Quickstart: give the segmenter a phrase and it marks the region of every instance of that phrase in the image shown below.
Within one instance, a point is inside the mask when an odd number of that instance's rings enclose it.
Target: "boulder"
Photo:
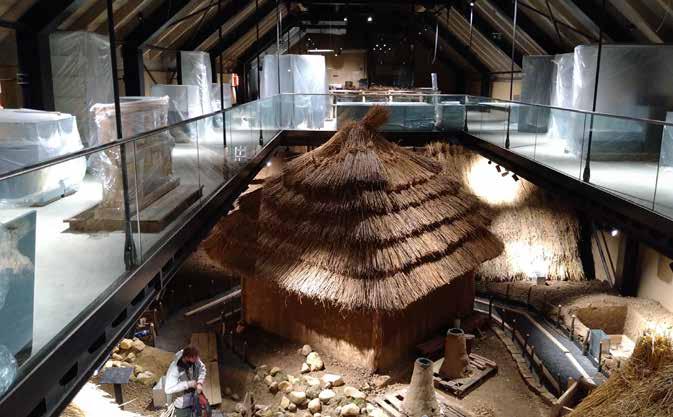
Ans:
[[[313,417],[321,417],[321,413],[315,413],[314,412]]]
[[[368,413],[369,417],[388,417],[388,415],[382,410],[380,408],[374,407],[374,408],[368,411]]]
[[[324,374],[322,378],[323,382],[330,385],[330,387],[336,387],[344,385],[344,383],[343,379],[341,375],[333,374]]]
[[[278,382],[274,381],[269,385],[269,391],[274,394],[278,392],[279,391]]]
[[[268,366],[266,365],[261,365],[256,368],[256,372],[260,374],[264,375],[268,374]]]
[[[343,391],[344,395],[351,398],[356,399],[364,399],[366,398],[366,394],[351,386],[346,386]]]
[[[157,379],[153,373],[149,371],[145,371],[137,375],[137,381],[144,385],[149,386],[150,386],[155,384]]]
[[[301,353],[303,356],[307,356],[313,351],[310,345],[306,344],[301,349]]]
[[[307,355],[306,359],[306,363],[308,364],[310,371],[318,371],[324,369],[324,363],[320,356],[317,352],[312,352]]]
[[[129,339],[122,339],[120,343],[119,344],[120,349],[124,350],[128,350],[132,348],[133,344],[133,340]]]
[[[301,384],[301,378],[298,378],[290,374],[287,375],[287,380],[293,385],[297,385]]]
[[[321,402],[326,403],[327,403],[331,400],[336,397],[336,393],[333,390],[329,389],[325,389],[327,390],[322,390],[319,394],[318,398],[319,398]]]
[[[127,355],[125,360],[130,363],[135,361],[136,357],[135,353],[133,352],[131,352]]]
[[[269,373],[272,376],[274,376],[280,372],[282,370],[278,367],[272,367]]]
[[[146,346],[144,342],[139,339],[135,338],[132,343],[132,349],[137,352],[140,352],[144,350]]]
[[[314,398],[308,402],[308,410],[312,413],[316,413],[320,412],[322,408],[321,403],[321,402],[318,398]]]
[[[283,396],[281,399],[279,406],[283,409],[287,409],[290,404],[291,403],[289,398],[287,396]]]
[[[389,384],[390,378],[390,376],[386,375],[379,375],[374,378],[373,383],[376,388],[382,388]]]
[[[301,391],[293,391],[288,394],[289,399],[293,404],[298,405],[298,406],[303,404],[307,401],[307,397],[305,392]]]
[[[287,410],[291,412],[296,412],[298,407],[297,406],[297,405],[292,403],[288,405]]]
[[[318,397],[321,391],[320,387],[318,386],[310,386],[305,390],[308,399],[311,400]]]
[[[307,385],[311,387],[316,386],[314,387],[319,387],[321,383],[319,379],[309,376],[305,376],[304,379],[305,380]]]
[[[124,361],[125,358],[121,355],[117,353],[113,353],[111,356],[111,359],[115,361]]]
[[[300,373],[304,374],[310,372],[310,368],[308,364],[304,362],[303,364],[302,362]]]
[[[279,383],[278,382],[278,387],[279,391],[286,393],[290,393],[293,389],[293,385],[288,381],[283,381]]]
[[[343,406],[340,411],[340,415],[344,417],[355,417],[359,415],[360,413],[360,407],[355,404],[351,403],[350,403]]]
[[[274,380],[270,375],[266,375],[264,379],[265,383],[269,386],[276,381],[274,381]]]

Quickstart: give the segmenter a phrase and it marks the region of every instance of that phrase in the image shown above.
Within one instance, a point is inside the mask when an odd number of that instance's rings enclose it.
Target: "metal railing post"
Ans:
[[[510,148],[510,134],[511,112],[511,102],[513,99],[513,92],[514,70],[514,60],[516,44],[516,32],[517,20],[518,4],[518,0],[514,0],[513,26],[512,37],[511,61],[510,78],[510,91],[509,98],[510,102],[508,105],[508,111],[507,126],[505,144],[505,148],[508,149]]]
[[[137,252],[133,238],[133,232],[131,220],[131,213],[129,201],[129,187],[128,180],[126,146],[125,144],[119,144],[123,194],[124,226],[125,237],[124,248],[124,262],[127,270],[131,270],[136,264],[137,257]],[[117,60],[113,5],[113,0],[106,0],[108,32],[110,48],[112,71],[115,114],[116,129],[117,139],[123,139],[121,113],[119,91],[117,72]],[[135,205],[139,205],[138,200]]]

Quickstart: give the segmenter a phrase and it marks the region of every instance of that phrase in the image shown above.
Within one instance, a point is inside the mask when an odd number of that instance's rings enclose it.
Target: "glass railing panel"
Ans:
[[[532,158],[537,161],[576,179],[580,179],[584,162],[583,162],[587,131],[585,128],[587,121],[586,113],[550,108],[539,108],[537,124],[539,129]]]
[[[663,129],[661,124],[610,116],[594,115],[588,117],[585,145],[590,183],[608,190],[639,205],[652,209],[654,200]]]
[[[0,350],[3,354],[3,378],[14,379],[26,374],[51,343],[56,343],[64,331],[78,321],[88,307],[103,293],[118,281],[139,260],[134,254],[139,242],[127,237],[124,206],[123,169],[120,148],[114,147],[89,156],[92,169],[86,172],[87,161],[84,156],[0,181],[0,229],[2,244],[1,256],[6,262],[0,276]],[[52,183],[68,178],[72,186],[66,196],[51,196]],[[129,176],[129,188],[135,187],[134,178]]]
[[[137,172],[139,196],[139,220],[142,237],[143,254],[146,258],[157,249],[173,231],[187,219],[199,205],[205,192],[212,191],[222,180],[209,170],[209,175],[204,175],[201,170],[200,158],[201,142],[216,142],[221,145],[221,137],[212,128],[211,120],[207,118],[193,121],[143,137],[135,142],[136,149],[135,168]]]
[[[223,183],[226,179],[226,172],[228,172],[224,142],[222,120],[222,114],[217,114],[200,120],[196,121],[197,129],[197,135],[199,174],[200,182],[203,189],[203,197],[206,198],[214,193]]]
[[[658,174],[654,210],[659,213],[669,218],[673,219],[673,125],[666,125],[663,127],[663,131]]]
[[[505,146],[505,142],[507,130],[508,111],[509,105],[505,103],[493,100],[489,100],[480,102],[482,114],[482,121],[481,125],[480,138],[486,141],[499,146]]]

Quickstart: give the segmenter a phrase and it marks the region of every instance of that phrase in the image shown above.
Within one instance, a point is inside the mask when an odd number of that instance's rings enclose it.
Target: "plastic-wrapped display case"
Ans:
[[[174,143],[169,134],[162,132],[146,139],[137,141],[134,147],[127,147],[127,176],[138,180],[129,182],[129,202],[133,211],[136,207],[136,194],[138,197],[140,211],[177,186],[180,181],[172,175],[172,151]],[[168,97],[121,97],[121,104],[123,137],[129,137],[167,125]],[[96,214],[103,217],[111,217],[118,216],[123,203],[122,169],[119,148],[112,148],[102,152],[94,166],[96,172],[103,184],[103,197]],[[98,140],[102,143],[109,143],[117,140],[114,103],[108,104],[97,104],[91,110],[94,115]]]
[[[88,147],[100,144],[95,141],[95,128],[90,110],[96,103],[109,103],[114,101],[112,70],[108,38],[94,33],[77,31],[79,32],[58,32],[50,34],[50,53],[55,110],[74,115],[77,119],[77,124],[83,144]]]
[[[322,128],[329,111],[327,75],[324,55],[295,55],[287,54],[278,56],[273,54],[264,55],[261,85],[261,98],[271,97],[280,93],[287,93],[306,94],[302,96],[284,96],[281,111],[274,113],[280,126],[293,126],[309,128]],[[309,94],[317,94],[310,97]]]
[[[0,334],[0,396],[11,386],[16,376],[18,367],[32,354],[33,338],[33,324],[35,273],[35,249],[36,211],[30,211],[22,216],[0,224],[0,261],[4,267],[0,271],[0,320],[3,324],[3,330]]]
[[[7,172],[59,156],[74,152],[83,148],[77,128],[76,118],[68,114],[25,109],[0,109],[0,172]],[[44,205],[60,197],[73,193],[78,190],[86,171],[86,158],[79,158],[67,162],[49,167],[0,182],[0,207],[22,207],[36,205]]]

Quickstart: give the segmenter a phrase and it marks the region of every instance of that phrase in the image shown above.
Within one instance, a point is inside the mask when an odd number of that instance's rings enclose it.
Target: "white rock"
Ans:
[[[293,385],[288,381],[280,381],[282,382],[278,383],[278,389],[281,391],[286,393],[290,393],[293,389]]]
[[[323,361],[317,352],[310,352],[306,358],[306,362],[308,365],[310,370],[312,371],[316,371],[324,369],[324,363]]]
[[[277,373],[281,371],[282,370],[278,367],[272,367],[269,373],[271,376],[275,376]]]
[[[288,397],[293,404],[297,405],[301,405],[306,402],[307,398],[305,392],[301,391],[293,391],[288,394]]]
[[[351,386],[346,386],[343,391],[344,395],[351,398],[356,399],[364,399],[366,398],[366,394]]]
[[[148,370],[137,375],[137,380],[144,385],[148,385],[146,386],[152,385],[156,382],[156,378],[154,374]]]
[[[132,347],[136,352],[140,352],[144,350],[146,346],[142,341],[138,339],[134,339],[132,343]]]
[[[324,403],[328,403],[331,399],[335,398],[336,394],[333,390],[329,389],[327,389],[320,392],[318,397],[320,401]]]
[[[281,399],[279,406],[283,409],[287,409],[290,404],[291,403],[289,398],[285,396],[284,395]]]
[[[134,361],[135,361],[136,357],[135,353],[133,352],[129,352],[125,359],[125,360],[130,363]]]
[[[264,382],[269,386],[273,383],[275,382],[273,378],[269,375],[268,375],[264,377]]]
[[[344,417],[355,417],[359,415],[360,413],[360,406],[359,408],[356,404],[350,403],[342,407],[341,406],[340,415]]]
[[[386,413],[382,410],[379,408],[374,407],[373,409],[368,411],[368,413],[369,417],[388,417]]]
[[[307,385],[312,387],[316,387],[320,386],[320,380],[317,378],[316,378],[309,376],[305,376],[304,379],[305,380]]]
[[[390,380],[390,376],[386,375],[378,375],[378,376],[374,378],[373,383],[375,387],[380,388],[384,387],[384,386],[388,385],[388,384]]]
[[[313,417],[321,417],[321,413],[315,413],[314,412]]]
[[[301,378],[296,377],[290,374],[287,374],[288,381],[292,384],[295,385],[301,384]]]
[[[303,364],[302,362],[300,373],[304,374],[310,372],[310,368],[308,364],[304,362]]]
[[[274,394],[279,390],[278,386],[278,382],[274,381],[273,381],[271,385],[269,385],[269,391]]]
[[[326,383],[329,383],[331,387],[336,387],[344,385],[344,383],[343,379],[341,375],[333,374],[326,374],[322,376],[322,381]]]
[[[131,348],[133,345],[133,341],[130,339],[122,339],[120,343],[119,344],[120,349],[125,350],[131,349]]]
[[[338,417],[341,413],[341,407],[336,407],[335,412]]]
[[[288,406],[287,410],[291,412],[296,412],[297,410],[297,405],[296,405],[292,403]]]
[[[313,351],[313,350],[310,345],[306,344],[301,349],[301,351],[302,355],[307,356]]]
[[[308,410],[312,413],[316,413],[320,412],[322,408],[320,399],[316,398],[311,400],[310,400],[308,404]]]

